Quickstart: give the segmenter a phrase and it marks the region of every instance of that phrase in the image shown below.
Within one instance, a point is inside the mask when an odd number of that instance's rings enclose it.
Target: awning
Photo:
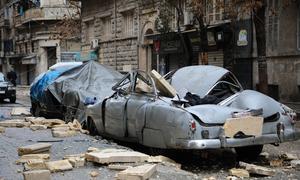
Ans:
[[[23,57],[25,58],[22,58],[21,62],[23,63],[21,64],[30,64],[28,65],[33,64],[37,64],[37,55],[35,54],[27,56]]]

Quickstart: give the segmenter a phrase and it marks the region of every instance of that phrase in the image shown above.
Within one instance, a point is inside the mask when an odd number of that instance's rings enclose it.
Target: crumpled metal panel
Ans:
[[[220,67],[207,65],[203,66],[199,65],[200,66],[192,66],[184,67],[175,72],[171,80],[171,84],[176,90],[180,97],[183,98],[187,92],[190,92],[199,95],[200,97],[204,97],[208,91],[212,88],[215,83],[222,78],[225,74],[229,72],[229,71],[225,69]]]

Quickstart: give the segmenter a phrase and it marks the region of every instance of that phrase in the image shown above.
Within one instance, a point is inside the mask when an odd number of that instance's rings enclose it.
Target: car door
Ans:
[[[112,97],[108,98],[105,102],[104,109],[103,123],[105,128],[104,129],[104,133],[110,135],[114,137],[120,137],[120,138],[125,136],[125,127],[124,118],[126,118],[125,108],[129,98],[132,86],[131,83],[131,74],[127,74],[127,75],[123,77],[121,81],[116,84],[113,88],[115,92],[115,93]]]

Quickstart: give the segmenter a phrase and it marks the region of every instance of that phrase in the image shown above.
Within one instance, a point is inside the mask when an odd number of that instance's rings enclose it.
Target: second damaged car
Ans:
[[[294,126],[296,118],[295,112],[286,106],[265,95],[253,90],[244,90],[233,74],[224,68],[212,66],[190,66],[182,68],[171,74],[165,79],[154,70],[149,74],[139,71],[129,73],[113,87],[114,95],[87,107],[87,113],[86,124],[91,133],[98,133],[105,136],[124,141],[136,142],[148,147],[160,149],[182,149],[195,150],[229,148],[234,148],[239,156],[257,157],[265,144],[276,144],[299,139],[300,135]]]

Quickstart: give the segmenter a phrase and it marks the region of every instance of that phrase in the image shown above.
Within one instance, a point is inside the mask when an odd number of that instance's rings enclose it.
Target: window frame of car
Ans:
[[[218,83],[223,83],[225,82],[230,85],[235,86],[233,87],[239,88],[239,92],[243,90],[243,88],[237,79],[234,75],[233,73],[229,72],[227,73],[220,78],[208,91],[205,95],[206,95],[210,94],[213,89],[214,91],[214,88],[218,85],[220,84]],[[233,82],[230,82],[223,80],[227,75],[232,81]]]
[[[138,70],[127,73],[118,83],[117,83],[112,87],[112,91],[113,90],[124,95],[135,94],[141,94],[149,96],[152,96],[156,98],[158,97],[158,91],[156,87],[156,85],[153,79],[149,74],[144,71]],[[138,78],[148,85],[153,89],[151,93],[140,93],[135,91],[136,86],[137,84],[137,80]],[[129,91],[128,92],[121,88],[119,88],[123,86],[122,84],[125,80],[129,80],[130,85],[127,87],[129,87]],[[142,76],[141,72],[142,73],[145,74],[147,77]],[[145,81],[147,81],[146,77],[147,78],[151,81],[147,82]],[[127,84],[126,82],[124,85]]]

